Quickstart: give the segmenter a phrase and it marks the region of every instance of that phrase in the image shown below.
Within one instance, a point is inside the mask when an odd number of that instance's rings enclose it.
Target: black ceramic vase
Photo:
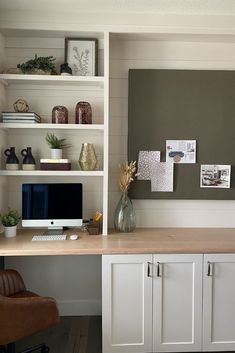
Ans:
[[[22,150],[21,153],[21,154],[24,158],[23,159],[22,169],[25,170],[35,170],[36,165],[35,160],[32,154],[31,147],[27,147],[27,148]]]
[[[7,158],[6,161],[6,169],[9,170],[18,170],[19,168],[19,161],[15,153],[15,147],[10,147],[10,148],[5,150],[4,153]]]

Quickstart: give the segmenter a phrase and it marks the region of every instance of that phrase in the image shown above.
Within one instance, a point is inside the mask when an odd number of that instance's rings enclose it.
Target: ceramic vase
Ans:
[[[67,124],[68,122],[68,111],[66,107],[64,106],[55,106],[52,111],[52,123],[59,124]]]
[[[15,153],[15,147],[10,147],[10,148],[5,150],[4,153],[6,157],[7,155],[6,164],[6,169],[9,170],[18,170],[19,168],[19,161]]]
[[[62,149],[51,149],[51,158],[54,159],[62,159]]]
[[[31,147],[27,147],[27,148],[22,150],[21,153],[21,154],[24,158],[23,159],[22,169],[25,170],[35,170],[36,168],[36,163],[34,158],[32,154]]]
[[[93,144],[89,143],[83,143],[82,146],[79,159],[79,163],[81,170],[86,171],[90,171],[95,170],[97,163],[97,159],[95,151]]]
[[[132,202],[130,198],[129,197],[127,192],[123,192],[119,201],[116,208],[114,218],[114,226],[117,231],[120,232],[124,233],[131,232],[135,229],[136,226],[135,221],[135,214]]]
[[[16,236],[17,229],[17,225],[13,226],[8,226],[10,227],[4,226],[4,236],[8,238],[11,238]]]
[[[76,106],[75,113],[75,123],[78,124],[92,124],[92,111],[90,103],[86,102],[78,102]]]

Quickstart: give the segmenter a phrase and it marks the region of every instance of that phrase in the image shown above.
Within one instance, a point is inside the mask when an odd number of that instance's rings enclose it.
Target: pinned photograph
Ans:
[[[231,165],[201,165],[200,182],[200,187],[205,188],[230,188],[231,170]]]
[[[181,163],[196,163],[196,140],[166,140],[166,162]]]

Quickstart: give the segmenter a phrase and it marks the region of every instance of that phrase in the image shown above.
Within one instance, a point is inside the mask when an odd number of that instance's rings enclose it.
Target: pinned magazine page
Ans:
[[[174,164],[170,162],[158,162],[151,166],[151,192],[173,192],[174,174]]]
[[[188,164],[192,163],[196,163],[196,140],[166,140],[166,162],[181,163],[188,163]]]
[[[139,151],[138,162],[138,174],[137,179],[140,180],[150,180],[151,176],[151,165],[156,163],[160,162],[160,151]]]

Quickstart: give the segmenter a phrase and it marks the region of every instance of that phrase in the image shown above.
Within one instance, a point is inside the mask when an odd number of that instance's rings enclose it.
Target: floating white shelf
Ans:
[[[41,129],[62,130],[94,130],[103,131],[104,129],[104,125],[102,124],[62,124],[42,123],[0,123],[0,129]]]
[[[17,170],[13,171],[7,170],[0,170],[0,176],[63,176],[70,177],[68,176],[88,177],[103,177],[104,173],[103,171],[79,171],[74,170],[70,171],[57,171],[59,170],[51,171],[47,171],[37,170],[31,171]]]
[[[104,77],[98,76],[72,76],[50,75],[37,75],[17,74],[0,74],[0,79],[5,85],[14,84],[24,83],[39,84],[65,84],[84,85],[99,86],[103,87],[104,83]]]

